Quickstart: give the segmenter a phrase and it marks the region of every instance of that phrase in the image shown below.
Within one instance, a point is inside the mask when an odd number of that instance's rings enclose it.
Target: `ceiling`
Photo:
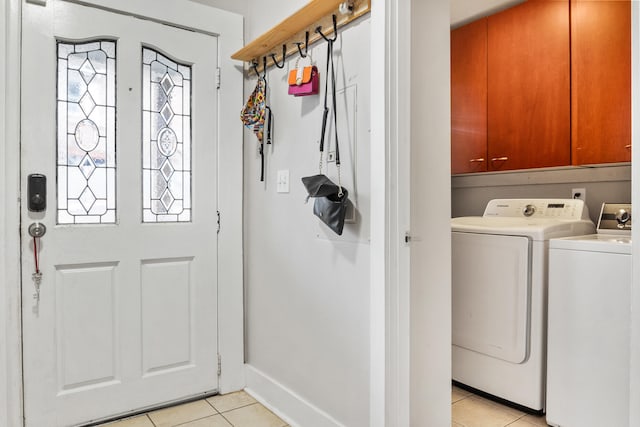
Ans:
[[[452,27],[456,27],[463,24],[471,21],[480,17],[488,15],[522,2],[526,0],[450,0],[450,22]]]

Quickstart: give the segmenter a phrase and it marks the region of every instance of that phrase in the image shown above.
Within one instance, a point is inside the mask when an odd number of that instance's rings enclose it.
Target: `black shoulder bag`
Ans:
[[[348,200],[348,192],[341,184],[339,147],[337,125],[335,75],[333,56],[333,41],[329,40],[327,51],[327,70],[325,84],[324,108],[320,144],[320,153],[319,174],[301,178],[308,192],[308,198],[315,198],[314,202],[313,213],[335,233],[342,235]],[[337,185],[322,173],[325,136],[329,111],[327,103],[328,95],[328,84],[329,76],[331,76],[332,85],[332,96],[335,139],[335,161],[338,174],[338,181]],[[329,65],[331,65],[331,72],[329,75]]]

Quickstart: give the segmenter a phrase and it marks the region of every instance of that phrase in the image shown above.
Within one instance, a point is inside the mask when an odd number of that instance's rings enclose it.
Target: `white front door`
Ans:
[[[27,3],[23,7],[22,64],[22,267],[25,419],[27,426],[61,426],[85,423],[217,390],[217,236],[215,224],[217,201],[217,38],[146,20],[67,2],[50,0],[43,6]],[[41,212],[29,211],[28,177],[31,173],[46,175],[46,209]],[[35,221],[46,225],[46,234],[34,242],[26,230]],[[41,278],[39,299],[34,298],[35,244]]]

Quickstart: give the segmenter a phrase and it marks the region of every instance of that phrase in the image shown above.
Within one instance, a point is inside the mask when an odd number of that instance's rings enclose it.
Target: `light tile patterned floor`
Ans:
[[[534,416],[473,394],[460,388],[453,386],[452,391],[452,427],[547,427],[546,421],[544,416]]]
[[[159,410],[103,425],[105,427],[267,427],[288,427],[286,423],[259,403],[247,393],[241,391],[224,395],[220,395],[197,401]],[[452,427],[547,427],[544,416],[534,416],[473,394],[453,385],[451,398],[452,406]]]
[[[224,395],[213,396],[209,398],[159,410],[103,425],[105,427],[173,427],[177,426],[184,427],[288,427],[287,424],[245,392],[241,391]]]

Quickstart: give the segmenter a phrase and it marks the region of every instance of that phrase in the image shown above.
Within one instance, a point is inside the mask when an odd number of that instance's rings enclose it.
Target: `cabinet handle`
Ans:
[[[491,159],[492,162],[501,161],[507,161],[508,159],[509,158],[505,156],[503,157],[496,157]]]
[[[483,162],[486,160],[483,158],[475,158],[477,159],[472,159],[468,161],[472,163],[479,162]]]
[[[627,149],[631,149],[632,145],[626,145],[625,148]]]

